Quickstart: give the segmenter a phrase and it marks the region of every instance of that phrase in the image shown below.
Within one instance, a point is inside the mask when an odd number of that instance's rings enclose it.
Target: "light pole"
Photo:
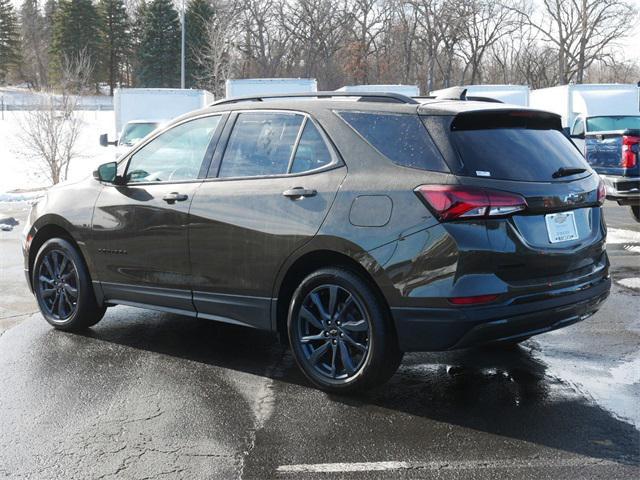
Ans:
[[[181,89],[185,89],[185,22],[185,0],[182,0],[181,17]]]

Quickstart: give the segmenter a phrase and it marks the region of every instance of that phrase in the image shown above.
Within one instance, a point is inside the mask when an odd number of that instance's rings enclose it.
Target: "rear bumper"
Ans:
[[[636,205],[640,200],[640,177],[630,177],[607,175],[599,175],[606,187],[606,195],[607,199],[616,201],[622,205]]]
[[[571,294],[564,291],[561,296],[550,290],[546,299],[521,305],[473,307],[461,308],[391,308],[400,347],[402,351],[437,351],[464,348],[495,342],[524,338],[560,328],[585,319],[594,314],[609,295],[612,280],[607,276],[573,287]]]

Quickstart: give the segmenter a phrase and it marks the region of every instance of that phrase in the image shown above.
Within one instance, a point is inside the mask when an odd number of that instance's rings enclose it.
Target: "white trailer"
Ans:
[[[124,88],[114,90],[114,106],[116,121],[116,132],[121,132],[124,125],[130,121],[139,120],[167,121],[183,114],[205,107],[214,101],[214,97],[210,92],[203,90],[156,88]]]
[[[573,84],[535,90],[531,91],[530,106],[539,109],[553,112],[562,116],[563,127],[573,126],[578,116],[585,118],[596,116],[623,115],[638,115],[640,111],[640,88],[633,84]]]
[[[257,78],[253,79],[228,79],[226,82],[226,99],[248,96],[256,96],[272,94],[281,94],[308,93],[317,92],[317,83],[315,79],[303,78]]]
[[[419,87],[415,85],[389,84],[378,84],[376,85],[350,85],[344,86],[336,90],[338,92],[365,92],[369,93],[373,92],[384,93],[394,93],[404,95],[410,97],[416,97],[420,95]]]
[[[524,85],[503,85],[466,85],[462,87],[467,89],[466,97],[483,97],[498,100],[504,103],[522,106],[529,106],[530,100],[530,90],[528,86]],[[430,91],[430,96],[436,96],[448,89]]]
[[[210,92],[203,90],[156,88],[123,88],[115,90],[113,99],[114,107],[116,140],[109,142],[107,134],[100,135],[100,144],[104,146],[113,145],[117,146],[116,156],[118,157],[159,126],[180,115],[205,107],[214,101],[214,97]]]

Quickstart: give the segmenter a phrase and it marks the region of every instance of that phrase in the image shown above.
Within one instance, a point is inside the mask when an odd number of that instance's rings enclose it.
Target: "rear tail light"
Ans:
[[[640,137],[636,136],[632,136],[624,135],[622,138],[623,145],[622,146],[622,157],[621,164],[622,168],[627,168],[627,169],[635,167],[638,163],[638,158],[640,147]]]
[[[511,193],[471,187],[443,185],[424,185],[415,189],[416,194],[420,197],[441,221],[457,220],[506,216],[527,209],[527,204],[525,199],[519,195]]]
[[[606,197],[606,187],[602,179],[601,180],[600,178],[598,187],[597,196],[598,201],[601,205],[604,204]]]
[[[448,298],[449,302],[455,305],[475,305],[488,303],[493,301],[498,298],[498,294],[490,294],[486,295],[475,296],[463,297],[458,297]]]

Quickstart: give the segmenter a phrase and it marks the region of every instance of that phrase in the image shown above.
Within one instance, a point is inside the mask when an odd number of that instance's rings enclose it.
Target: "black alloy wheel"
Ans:
[[[316,386],[326,391],[336,393],[347,393],[368,389],[386,382],[397,369],[404,354],[399,350],[397,340],[388,309],[380,295],[376,293],[370,283],[357,273],[341,268],[325,268],[309,274],[294,293],[289,307],[288,324],[289,339],[295,360],[308,379]]]
[[[41,300],[47,314],[51,316],[54,320],[64,322],[77,310],[79,284],[78,273],[73,261],[62,250],[49,250],[42,259],[37,276],[37,293]]]
[[[99,305],[96,299],[91,279],[84,261],[76,247],[67,240],[60,238],[53,238],[46,241],[40,248],[36,257],[31,271],[33,288],[42,314],[46,321],[57,329],[68,331],[80,330],[97,324],[104,315],[107,307]]]

